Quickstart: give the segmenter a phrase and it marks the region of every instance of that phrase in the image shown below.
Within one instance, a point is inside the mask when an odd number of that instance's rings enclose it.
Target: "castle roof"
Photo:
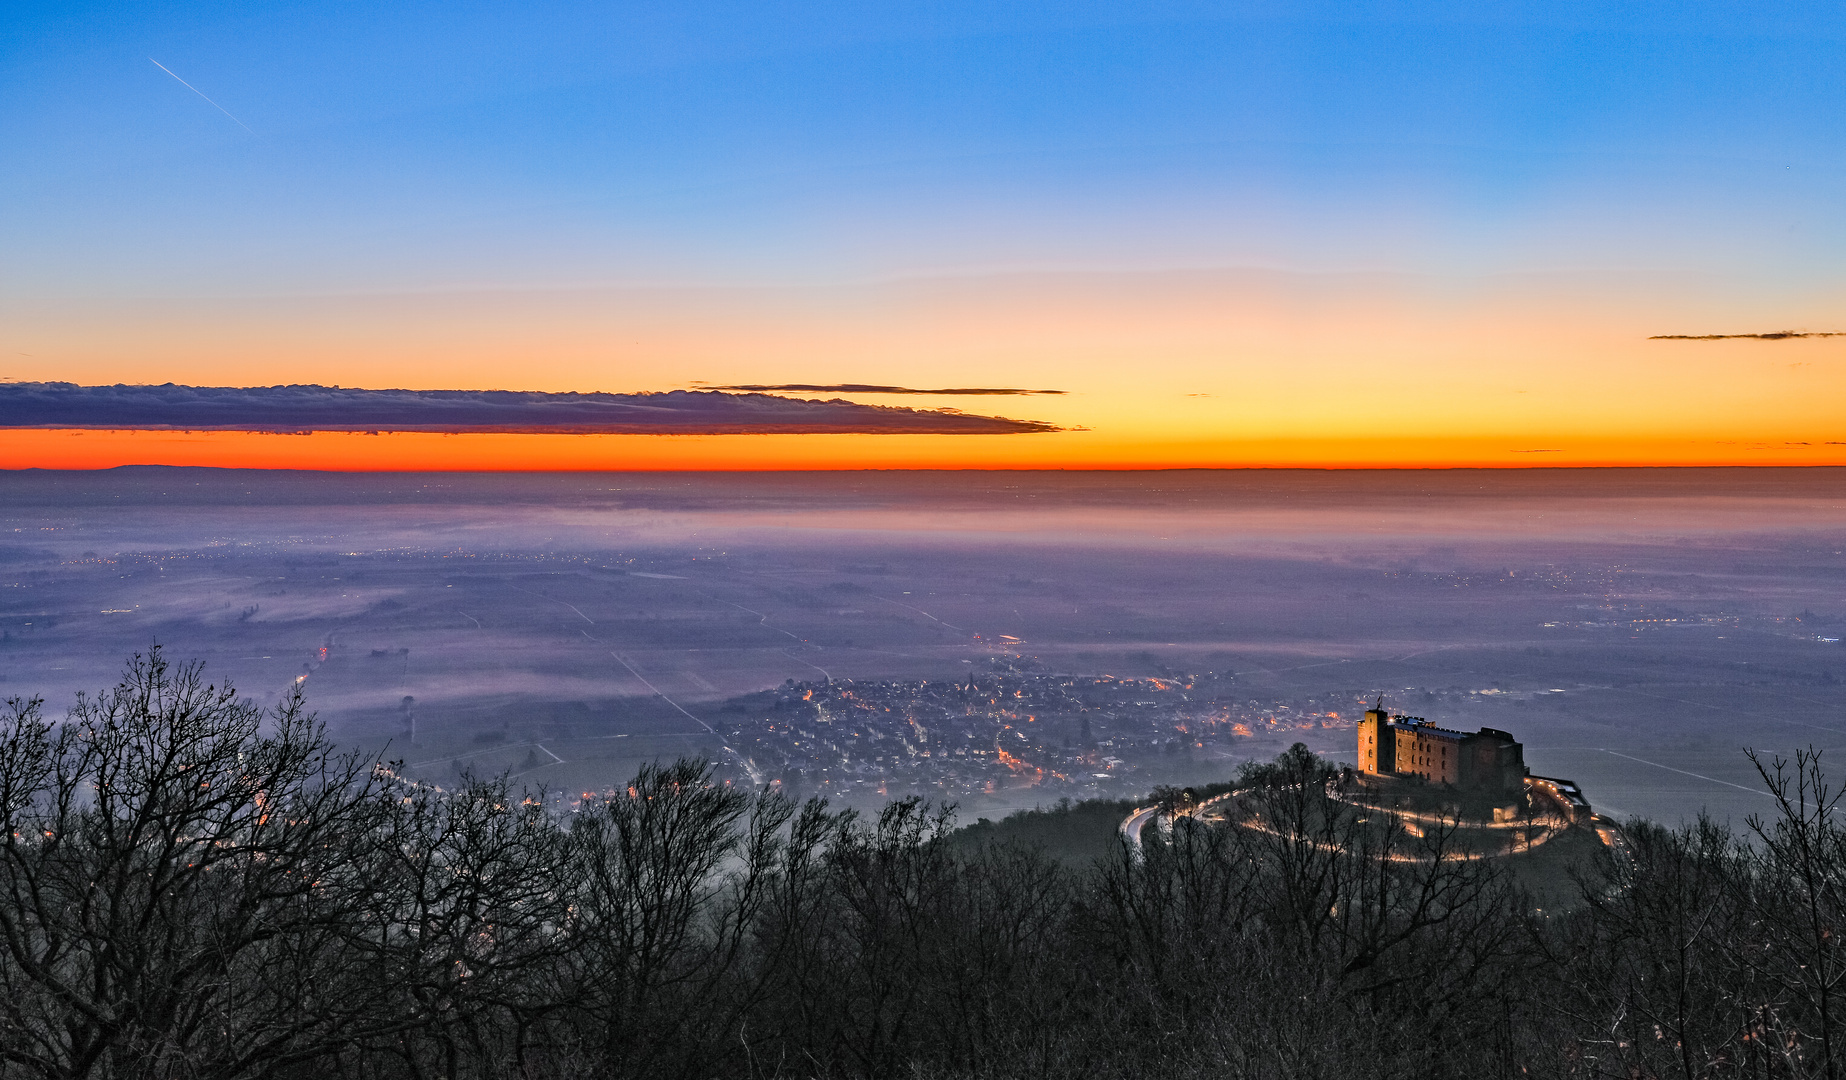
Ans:
[[[1423,718],[1393,715],[1388,720],[1389,726],[1398,730],[1414,732],[1429,737],[1453,741],[1484,737],[1509,743],[1517,741],[1508,733],[1497,729],[1482,727],[1478,733],[1469,733],[1441,727]]]
[[[1469,737],[1467,733],[1440,727],[1429,721],[1419,717],[1399,716],[1392,716],[1389,721],[1390,726],[1402,730],[1412,731],[1432,737],[1457,741]]]

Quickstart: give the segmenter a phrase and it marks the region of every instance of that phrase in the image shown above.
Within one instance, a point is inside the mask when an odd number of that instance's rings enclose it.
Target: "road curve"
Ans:
[[[1138,862],[1142,855],[1141,840],[1141,832],[1158,812],[1158,805],[1134,810],[1124,821],[1118,830],[1127,846],[1132,858]]]

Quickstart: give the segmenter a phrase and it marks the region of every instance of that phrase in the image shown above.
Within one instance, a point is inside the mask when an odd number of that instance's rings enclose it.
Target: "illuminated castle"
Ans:
[[[1447,785],[1460,790],[1496,796],[1510,796],[1522,793],[1527,772],[1523,759],[1523,747],[1509,733],[1486,727],[1473,734],[1442,728],[1421,718],[1389,715],[1380,707],[1367,710],[1357,729],[1359,767],[1360,772],[1378,775],[1415,776],[1433,784]]]

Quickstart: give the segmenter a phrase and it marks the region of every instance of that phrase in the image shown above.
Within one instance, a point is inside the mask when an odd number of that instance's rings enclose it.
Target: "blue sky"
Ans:
[[[997,5],[49,5],[10,8],[0,78],[0,129],[13,149],[0,164],[9,288],[34,292],[427,288],[456,284],[822,279],[1009,268],[1253,265],[1436,272],[1567,268],[1691,267],[1784,281],[1839,271],[1843,18],[1830,5],[1534,4]],[[153,56],[249,126],[248,133],[147,62]]]
[[[1846,462],[1846,338],[1663,344],[1652,335],[1846,329],[1846,9],[1837,5],[1614,2],[1474,3],[392,4],[258,3],[11,6],[0,21],[0,379],[626,392],[744,383],[1057,387],[1025,412],[1064,431],[957,444],[954,461],[993,464],[1485,463],[1744,462]],[[941,465],[947,443],[794,447],[781,463]],[[42,440],[0,447],[0,464],[142,460],[143,442],[60,458]],[[655,444],[612,444],[595,467],[678,460]],[[1400,453],[1364,436],[1377,416],[1425,441]],[[719,447],[699,463],[771,460]],[[569,464],[587,443],[565,442],[542,460]]]

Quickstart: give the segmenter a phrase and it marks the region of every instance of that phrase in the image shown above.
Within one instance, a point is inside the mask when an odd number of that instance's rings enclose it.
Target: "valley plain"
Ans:
[[[504,771],[565,797],[622,784],[644,760],[704,754],[730,779],[868,807],[907,793],[959,804],[964,821],[1070,798],[1134,798],[1160,783],[1212,783],[1295,742],[1350,762],[1354,722],[1369,701],[1465,730],[1485,725],[1515,732],[1535,773],[1577,779],[1600,812],[1678,821],[1704,811],[1737,821],[1768,806],[1742,749],[1846,748],[1846,471],[1824,469],[1291,472],[376,475],[139,468],[93,473],[0,473],[0,694],[45,696],[51,713],[112,683],[125,656],[155,643],[267,703],[298,682],[339,741],[386,751],[423,780]]]

